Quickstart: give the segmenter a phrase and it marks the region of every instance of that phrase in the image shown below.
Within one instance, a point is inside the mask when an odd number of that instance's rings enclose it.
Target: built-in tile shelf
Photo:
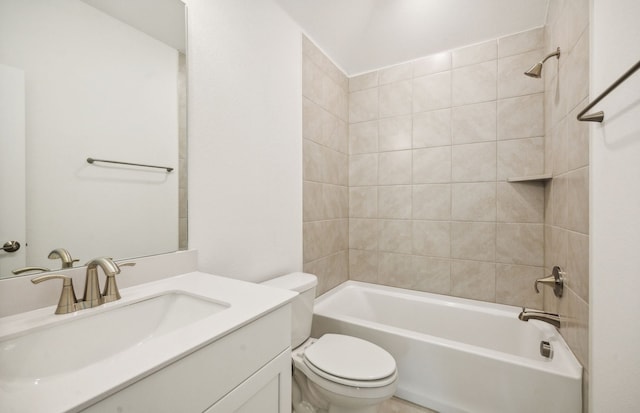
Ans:
[[[522,182],[533,181],[544,182],[548,181],[552,179],[552,174],[548,173],[549,174],[544,174],[534,175],[515,177],[511,177],[506,180],[509,182]]]

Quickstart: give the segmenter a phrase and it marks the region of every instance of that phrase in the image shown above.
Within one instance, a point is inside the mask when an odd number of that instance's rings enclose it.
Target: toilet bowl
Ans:
[[[293,369],[292,392],[292,407],[294,413],[376,413],[381,403],[393,396],[397,386],[397,373],[395,360],[387,351],[372,343],[358,338],[339,334],[326,334],[319,338],[310,338],[311,324],[317,279],[314,275],[302,273],[293,273],[264,282],[264,285],[296,291],[300,294],[292,302],[292,359]]]

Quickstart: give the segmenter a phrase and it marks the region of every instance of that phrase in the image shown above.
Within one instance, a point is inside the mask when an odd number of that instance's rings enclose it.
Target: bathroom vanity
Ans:
[[[64,315],[54,315],[54,306],[0,318],[0,411],[61,412],[135,412],[144,411],[167,412],[289,412],[291,403],[290,340],[291,301],[295,293],[199,272],[193,272],[120,290],[123,299],[92,308]]]

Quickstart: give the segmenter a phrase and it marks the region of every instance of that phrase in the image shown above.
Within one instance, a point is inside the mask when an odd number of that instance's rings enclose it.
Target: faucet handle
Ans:
[[[105,284],[102,296],[105,303],[115,301],[121,298],[115,277],[116,273],[110,274],[105,273],[106,277]],[[137,264],[134,262],[128,262],[126,263],[116,264],[118,268],[125,266],[134,266]]]
[[[77,310],[77,301],[73,285],[73,280],[67,276],[59,274],[47,274],[31,279],[32,284],[37,284],[41,282],[56,279],[63,279],[63,286],[55,314],[66,314]]]
[[[563,293],[564,283],[564,278],[565,274],[559,266],[554,266],[553,268],[552,275],[542,278],[535,280],[534,286],[536,293],[540,293],[538,286],[539,283],[553,287],[554,295],[557,297],[562,297]]]

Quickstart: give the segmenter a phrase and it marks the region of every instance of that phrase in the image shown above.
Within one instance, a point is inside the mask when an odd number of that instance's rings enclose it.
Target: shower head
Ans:
[[[558,60],[560,56],[560,48],[558,47],[556,51],[548,55],[541,61],[535,64],[529,69],[525,72],[523,73],[527,76],[535,78],[541,78],[542,69],[543,65],[546,61],[547,60],[552,57],[556,56]]]

